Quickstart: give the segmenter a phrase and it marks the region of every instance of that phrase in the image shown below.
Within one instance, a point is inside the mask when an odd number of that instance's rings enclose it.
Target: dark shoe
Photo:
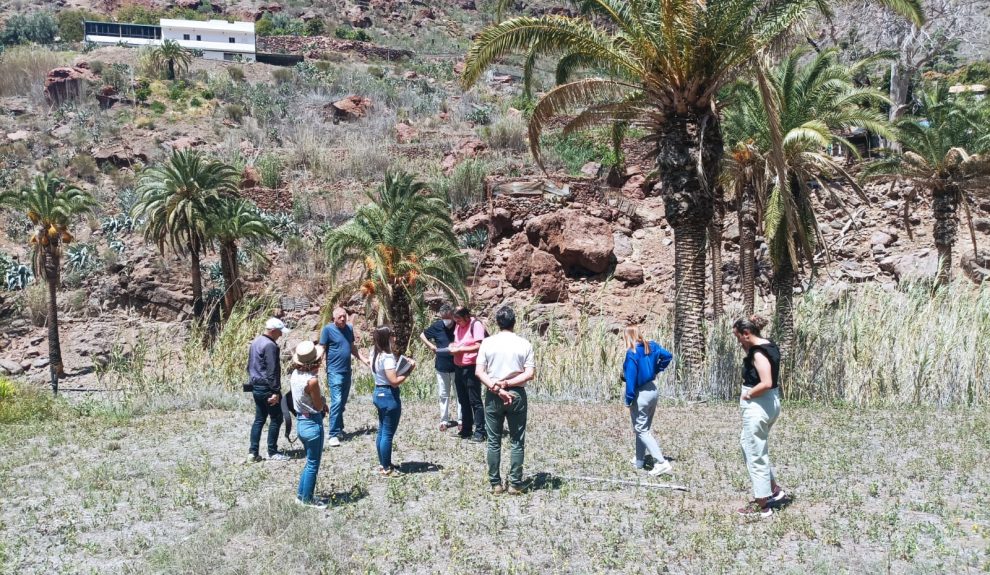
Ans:
[[[259,454],[255,453],[249,453],[248,460],[249,463],[259,462],[263,461],[263,459]]]
[[[762,503],[756,500],[753,500],[737,510],[737,513],[742,516],[748,518],[767,518],[773,515],[773,510],[764,503]]]
[[[525,493],[525,488],[521,485],[517,486],[513,485],[509,485],[506,492],[510,495],[521,495]]]
[[[474,443],[485,443],[487,440],[486,436],[482,434],[476,434],[471,437],[470,441]]]
[[[499,483],[500,484],[495,484],[491,485],[490,489],[490,493],[494,495],[498,495],[502,494],[506,492],[506,488],[503,484]]]

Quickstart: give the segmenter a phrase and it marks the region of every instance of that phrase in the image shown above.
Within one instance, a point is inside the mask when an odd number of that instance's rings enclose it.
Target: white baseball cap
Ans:
[[[265,327],[266,331],[271,330],[278,330],[284,334],[290,332],[291,330],[285,326],[285,325],[280,319],[276,318],[271,318],[266,321]]]

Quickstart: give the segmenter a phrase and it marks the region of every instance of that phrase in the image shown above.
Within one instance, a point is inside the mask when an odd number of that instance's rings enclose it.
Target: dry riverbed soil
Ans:
[[[787,404],[772,437],[772,458],[793,500],[770,519],[742,522],[732,511],[748,497],[748,481],[738,448],[739,410],[730,404],[661,407],[654,426],[677,475],[655,482],[630,466],[633,442],[626,411],[616,404],[531,403],[526,470],[531,490],[523,496],[490,496],[486,491],[484,447],[436,430],[434,403],[406,401],[395,452],[406,475],[388,480],[375,475],[373,407],[364,395],[354,398],[347,412],[348,439],[340,448],[326,448],[317,491],[334,502],[325,512],[292,503],[303,461],[247,463],[248,398],[218,395],[193,406],[109,409],[104,402],[58,403],[53,415],[0,427],[0,564],[4,573],[713,573],[949,573],[986,572],[990,565],[990,419],[985,411],[877,410]],[[580,477],[685,485],[686,492]],[[301,446],[281,440],[290,452]]]

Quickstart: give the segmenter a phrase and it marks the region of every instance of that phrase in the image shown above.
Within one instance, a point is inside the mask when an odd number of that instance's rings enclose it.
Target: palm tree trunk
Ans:
[[[175,80],[175,72],[174,59],[170,58],[167,61],[167,80]]]
[[[705,357],[705,343],[703,331],[706,277],[705,271],[706,247],[706,236],[714,212],[713,187],[723,150],[721,131],[716,114],[705,113],[698,115],[673,116],[666,119],[663,130],[657,136],[657,161],[665,207],[665,215],[674,232],[675,262],[675,301],[674,344],[675,352],[685,370],[678,372],[686,375],[697,375],[703,366]],[[700,162],[704,175],[699,174],[698,167]]]
[[[720,186],[716,193],[714,215],[712,222],[709,227],[709,243],[711,251],[712,264],[712,304],[713,316],[716,320],[723,315],[724,310],[722,286],[723,282],[722,257],[722,241],[725,210],[724,192]]]
[[[959,186],[952,181],[938,181],[933,190],[933,207],[934,219],[933,234],[939,260],[935,286],[939,287],[947,284],[951,278],[952,252],[958,233],[958,219],[957,214],[960,197]]]
[[[230,249],[236,250],[236,246],[232,248],[228,243],[224,243],[221,247],[220,252],[220,258],[221,270],[225,285],[223,310],[225,319],[230,317],[231,311],[236,302],[234,290],[236,281],[235,274],[230,265]]]
[[[191,275],[193,302],[193,309],[194,317],[198,319],[202,317],[204,306],[202,288],[202,281],[200,265],[200,260],[199,245],[197,241],[193,240],[190,244]]]
[[[243,298],[243,287],[240,281],[238,257],[238,249],[236,243],[232,242],[229,253],[229,266],[232,276],[231,284],[233,296],[233,302],[235,306]]]
[[[45,248],[43,270],[48,289],[48,331],[49,361],[53,394],[58,394],[58,378],[65,377],[65,373],[62,358],[59,335],[57,292],[60,280],[59,273],[59,264],[58,257],[54,252],[57,246],[53,243],[49,247]]]
[[[794,340],[793,294],[794,270],[790,257],[785,254],[774,273],[773,285],[776,299],[774,326],[774,337],[781,351],[782,357],[787,355],[791,352]]]
[[[396,354],[404,354],[408,347],[412,331],[412,318],[409,295],[404,286],[396,285],[393,288],[392,298],[391,296],[388,307],[389,317],[392,324],[392,328],[396,339],[396,348],[391,351]]]
[[[740,249],[739,261],[742,298],[745,318],[753,315],[755,308],[755,241],[757,225],[755,198],[755,190],[751,183],[746,183],[743,187],[739,201],[738,220],[739,225]]]

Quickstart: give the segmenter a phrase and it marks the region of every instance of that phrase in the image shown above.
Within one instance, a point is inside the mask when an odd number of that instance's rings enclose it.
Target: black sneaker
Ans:
[[[476,434],[471,437],[470,441],[474,443],[484,443],[488,440],[484,434]]]

